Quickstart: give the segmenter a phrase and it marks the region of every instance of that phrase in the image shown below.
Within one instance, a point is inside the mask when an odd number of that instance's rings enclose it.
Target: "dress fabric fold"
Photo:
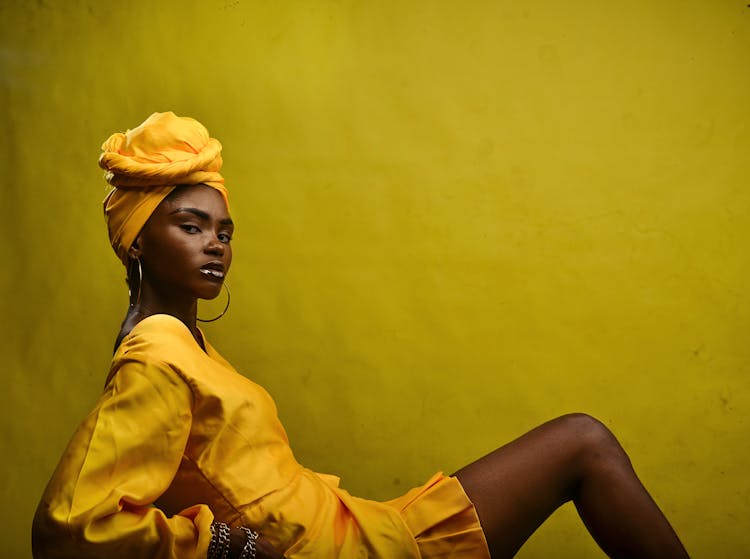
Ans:
[[[122,342],[112,362],[108,383],[98,403],[73,436],[41,500],[33,525],[33,554],[36,559],[142,558],[205,559],[210,539],[210,523],[215,519],[257,530],[289,558],[417,559],[422,558],[490,559],[488,549],[474,508],[457,479],[438,473],[425,484],[392,501],[380,502],[354,497],[340,487],[337,477],[311,471],[296,462],[272,398],[263,388],[237,372],[207,341],[205,353],[180,321],[168,315],[154,315],[141,321]]]

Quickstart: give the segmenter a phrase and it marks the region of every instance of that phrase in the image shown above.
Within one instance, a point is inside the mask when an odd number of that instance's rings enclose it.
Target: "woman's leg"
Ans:
[[[553,511],[566,501],[573,500],[585,525],[603,550],[612,558],[688,558],[687,553],[666,519],[638,479],[626,454],[610,431],[598,421],[584,414],[570,414],[546,423],[514,441],[462,469],[455,474],[475,506],[488,542],[493,559],[512,557],[529,537]]]

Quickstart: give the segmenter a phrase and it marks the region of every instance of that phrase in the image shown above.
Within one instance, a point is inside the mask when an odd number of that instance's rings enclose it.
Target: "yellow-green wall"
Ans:
[[[113,338],[127,304],[123,273],[107,243],[100,209],[105,187],[95,159],[107,134],[134,126],[155,110],[199,118],[225,145],[225,172],[237,225],[231,313],[207,332],[231,362],[274,394],[300,462],[339,475],[354,494],[381,499],[393,497],[439,469],[451,471],[546,419],[570,411],[588,411],[616,431],[645,481],[696,557],[737,558],[748,554],[750,513],[748,250],[750,246],[750,11],[745,0],[594,1],[212,1],[106,2],[13,0],[0,4],[0,189],[3,375],[0,557],[29,558],[30,522],[37,499],[74,427],[94,402],[106,374]],[[522,549],[521,558],[603,558],[588,539],[571,507],[565,507]]]

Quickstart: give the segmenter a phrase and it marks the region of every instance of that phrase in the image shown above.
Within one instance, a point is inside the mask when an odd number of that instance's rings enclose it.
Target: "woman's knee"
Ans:
[[[627,456],[613,433],[599,420],[585,413],[572,413],[560,417],[554,420],[565,433],[566,439],[570,440],[575,447],[576,454],[584,466],[590,462],[613,461],[621,462],[628,461]]]
[[[584,413],[577,412],[567,414],[559,417],[552,421],[561,423],[577,433],[596,438],[597,437],[607,438],[608,437],[615,438],[607,427],[600,421],[591,415]]]

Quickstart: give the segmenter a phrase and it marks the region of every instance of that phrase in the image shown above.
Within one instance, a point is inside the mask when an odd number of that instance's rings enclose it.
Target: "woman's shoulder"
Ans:
[[[172,354],[182,354],[202,351],[185,324],[174,316],[163,314],[155,314],[142,319],[138,322],[123,336],[115,354],[115,359],[119,357],[130,356],[134,354],[155,354],[163,358]]]
[[[180,320],[175,316],[168,314],[153,314],[142,319],[135,325],[131,331],[146,331],[144,332],[154,331],[184,333],[187,337],[191,337],[188,327]]]
[[[178,319],[170,315],[158,314],[149,316],[136,323],[122,339],[114,354],[107,379],[106,385],[124,368],[136,367],[140,370],[150,371],[158,376],[165,373],[170,378],[175,374],[185,380],[191,375],[187,374],[199,363],[205,354],[195,340],[187,327]]]

